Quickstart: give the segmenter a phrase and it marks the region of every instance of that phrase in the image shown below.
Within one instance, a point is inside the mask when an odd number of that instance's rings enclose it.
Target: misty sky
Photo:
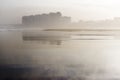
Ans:
[[[84,20],[95,20],[108,19],[112,19],[114,17],[120,17],[120,9],[119,11],[120,5],[120,0],[0,0],[0,23],[20,23],[21,19],[21,16],[24,15],[38,14],[45,13],[54,12],[58,11],[62,12],[63,15],[67,16],[71,16],[73,21],[77,21],[81,19]]]

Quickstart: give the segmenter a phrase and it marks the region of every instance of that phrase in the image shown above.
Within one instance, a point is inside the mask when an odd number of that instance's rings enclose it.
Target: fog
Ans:
[[[120,16],[119,5],[120,1],[116,0],[73,0],[58,0],[60,1],[54,0],[0,0],[0,80],[19,80],[17,79],[26,80],[119,80],[120,78],[120,49]]]
[[[120,32],[119,34],[120,29],[119,27],[120,19],[119,17],[109,20],[90,21],[86,21],[72,22],[70,16],[65,16],[60,12],[51,12],[49,13],[40,14],[28,15],[22,16],[22,24],[16,24],[12,25],[12,24],[1,25],[0,28],[0,66],[1,72],[0,74],[4,76],[0,78],[3,79],[3,80],[7,78],[11,79],[11,78],[16,80],[17,79],[22,78],[23,80],[28,79],[42,79],[48,80],[49,78],[52,80],[57,79],[70,80],[74,79],[77,80],[81,79],[84,80],[96,80],[100,79],[104,80],[108,79],[112,79],[112,80],[120,78],[119,76],[120,74],[119,70],[120,62],[119,64],[120,57],[119,53],[120,45]],[[8,71],[11,70],[10,72]],[[27,77],[30,76],[29,78]]]
[[[46,13],[60,11],[65,15],[71,16],[73,21],[79,21],[80,19],[85,20],[98,20],[111,19],[115,17],[119,17],[120,16],[119,5],[120,1],[116,0],[98,0],[74,0],[76,1],[70,0],[64,0],[60,1],[52,0],[26,0],[22,1],[16,0],[0,0],[0,24],[5,24],[10,23],[12,24],[17,23],[21,23],[21,17],[25,15],[35,14]]]
[[[33,68],[33,71],[26,75],[36,76],[38,77],[43,76],[47,77],[48,76],[63,76],[70,77],[71,79],[75,77],[76,80],[78,79],[76,78],[94,79],[92,78],[101,79],[118,79],[119,77],[119,67],[120,65],[119,60],[120,60],[119,55],[120,41],[116,39],[108,40],[70,40],[63,41],[61,45],[51,44],[49,43],[49,39],[47,43],[40,41],[27,41],[23,40],[23,33],[28,33],[33,32],[30,34],[37,33],[44,33],[49,34],[54,32],[47,32],[46,32],[38,30],[34,32],[35,31],[20,30],[16,30],[12,29],[14,30],[1,30],[0,33],[0,54],[0,64],[3,65],[16,65],[17,67],[32,68]],[[52,70],[50,73],[48,71],[47,75],[41,75],[47,70],[41,70],[42,65],[45,68]],[[59,33],[61,32],[55,32],[59,37]],[[56,71],[57,72],[52,72],[52,71]],[[89,75],[89,76],[87,75],[88,73]],[[89,73],[90,71],[90,75]]]

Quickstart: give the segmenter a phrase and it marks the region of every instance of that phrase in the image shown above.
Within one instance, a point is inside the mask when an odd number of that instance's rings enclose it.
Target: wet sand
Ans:
[[[62,45],[56,45],[46,44],[39,42],[27,42],[22,40],[22,32],[20,31],[3,31],[1,32],[0,33],[0,64],[1,62],[0,70],[3,77],[1,75],[1,80],[9,80],[9,78],[13,78],[13,80],[33,80],[82,80],[111,80],[120,79],[120,74],[119,70],[120,62],[119,64],[120,57],[119,52],[120,54],[120,41],[118,40],[75,40],[63,41]]]

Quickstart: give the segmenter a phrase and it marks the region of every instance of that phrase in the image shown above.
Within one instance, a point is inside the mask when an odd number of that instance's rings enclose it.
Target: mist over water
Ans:
[[[61,45],[57,45],[49,44],[49,42],[46,43],[38,41],[24,41],[23,38],[23,32],[24,34],[25,30],[7,30],[5,31],[0,31],[0,64],[3,65],[20,65],[16,67],[19,67],[32,68],[32,72],[31,72],[27,75],[38,76],[53,76],[64,76],[74,78],[75,76],[76,80],[78,79],[76,78],[84,78],[87,80],[91,79],[92,80],[93,80],[93,77],[96,80],[100,79],[104,80],[109,79],[119,79],[120,71],[119,73],[120,68],[119,70],[120,63],[119,62],[120,58],[119,57],[120,41],[115,39],[111,40],[71,40],[63,41]],[[46,70],[46,69],[51,71],[46,73],[48,75],[42,74],[47,71]],[[58,33],[57,31],[56,34]]]
[[[0,80],[120,80],[120,13],[119,9],[120,5],[119,6],[120,0],[0,0]]]

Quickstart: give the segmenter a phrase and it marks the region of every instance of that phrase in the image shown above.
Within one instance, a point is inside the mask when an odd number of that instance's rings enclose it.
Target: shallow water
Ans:
[[[29,70],[26,70],[26,71],[24,76],[39,77],[65,77],[70,80],[81,80],[82,77],[82,80],[116,80],[120,79],[120,67],[119,69],[120,63],[119,64],[120,58],[120,40],[74,40],[69,40],[63,41],[61,45],[54,45],[47,43],[47,44],[39,42],[40,41],[24,41],[22,38],[22,30],[18,31],[19,30],[12,30],[14,31],[9,30],[5,31],[0,31],[0,61],[1,65],[9,65],[13,67],[14,66],[19,69],[20,68],[24,68],[26,69],[30,68],[30,73]],[[64,79],[62,80],[67,80],[65,79]]]

